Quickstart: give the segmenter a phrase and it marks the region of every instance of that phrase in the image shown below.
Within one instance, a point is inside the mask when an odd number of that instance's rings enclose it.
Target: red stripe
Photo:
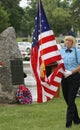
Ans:
[[[54,91],[49,89],[45,87],[43,87],[46,92],[52,95],[56,94],[55,93]]]
[[[37,97],[37,102],[42,102],[42,88],[41,84],[38,73],[37,72],[38,57],[38,47],[36,46],[32,49],[31,54],[31,63],[34,74],[36,79],[37,85],[37,93],[38,97],[37,95],[38,99]]]
[[[57,51],[58,50],[57,45],[53,45],[55,46],[51,46],[41,50],[40,52],[42,56],[43,55],[46,54],[50,52]]]
[[[53,35],[49,35],[51,36],[47,36],[45,37],[40,39],[39,42],[40,45],[50,41],[55,40],[55,36]]]
[[[57,55],[59,56],[56,56],[49,58],[45,60],[44,59],[45,66],[49,65],[51,63],[61,60],[61,55]]]
[[[62,68],[62,64],[59,64],[52,73],[50,79],[50,81],[52,81],[56,75],[56,74],[60,72],[60,70],[58,69]]]
[[[49,83],[56,87],[59,87],[60,83],[55,81],[53,81]]]
[[[51,98],[50,97],[46,96],[48,102]]]
[[[56,76],[60,78],[62,78],[62,73],[60,72],[58,72]]]

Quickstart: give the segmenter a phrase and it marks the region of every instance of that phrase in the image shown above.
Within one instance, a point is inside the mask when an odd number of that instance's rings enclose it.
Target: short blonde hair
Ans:
[[[76,41],[75,37],[71,36],[65,36],[64,42],[65,44],[66,40],[71,40],[73,42],[73,46],[75,46],[76,42]]]

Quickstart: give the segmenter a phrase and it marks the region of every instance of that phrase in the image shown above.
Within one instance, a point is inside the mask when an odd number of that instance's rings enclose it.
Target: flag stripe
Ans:
[[[50,64],[51,63],[56,62],[56,61],[61,59],[61,58],[60,54],[59,56],[55,56],[47,59],[44,60],[46,61],[44,61],[46,66]]]
[[[40,47],[42,48],[40,52],[42,54],[44,54],[55,51],[57,50],[57,46],[56,45],[52,46],[54,45],[50,46],[47,48],[46,46],[43,50],[43,46]]]
[[[57,77],[61,78],[62,74],[63,73],[59,71],[56,76],[59,76]]]
[[[53,47],[53,45],[56,50],[57,49],[57,45],[55,43],[55,41],[50,41],[48,42],[44,43],[46,44],[41,44],[40,47],[40,51],[45,49],[49,47]],[[56,46],[56,49],[55,47]]]
[[[43,82],[42,81],[42,85],[45,86],[47,86],[45,87],[51,90],[56,92],[57,91],[57,87],[52,85],[47,84],[49,83]]]
[[[47,52],[47,54],[43,54],[42,59],[43,60],[45,60],[53,57],[53,55],[58,56],[60,56],[58,54],[58,50],[51,52]],[[61,57],[60,58],[61,60]]]
[[[49,36],[43,38],[39,40],[40,45],[50,41],[56,40],[55,39],[53,35]]]
[[[54,79],[54,81],[55,81],[59,83],[61,82],[61,78],[56,76]]]
[[[39,35],[39,40],[45,37],[49,36],[54,35],[53,31],[52,30],[48,30],[48,31],[43,32],[40,34]]]
[[[45,91],[45,93],[44,93],[47,101],[47,99],[52,99],[54,94],[56,93],[53,94],[53,95]]]
[[[43,89],[44,87],[45,92],[49,93],[50,95],[54,95],[55,93],[55,91],[53,91],[50,89],[44,86]]]

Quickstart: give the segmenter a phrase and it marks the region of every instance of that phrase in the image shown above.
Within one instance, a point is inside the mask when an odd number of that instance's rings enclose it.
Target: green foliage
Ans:
[[[14,27],[17,33],[20,29],[22,17],[24,13],[23,9],[20,7],[19,8],[19,4],[20,0],[1,0],[1,4],[7,12],[9,16],[9,19],[10,25]],[[2,26],[2,25],[1,24],[1,26]]]
[[[70,12],[71,11],[67,11],[62,8],[58,7],[53,11],[52,12],[53,19],[52,26],[54,31],[56,35],[63,34],[67,34],[68,30],[69,32],[71,27],[72,26],[70,18],[71,17]]]
[[[34,28],[34,22],[36,10],[36,2],[32,2],[28,8],[27,6],[24,10],[24,13],[21,24],[21,36],[26,36],[31,35]]]
[[[75,32],[77,32],[79,29],[80,31],[80,0],[72,0],[72,4],[70,6],[67,2],[67,0],[62,0],[64,1],[58,0],[42,0],[42,2],[46,15],[51,26],[56,36],[60,36],[58,35],[63,34],[65,35],[68,31],[70,31],[73,26]],[[3,10],[3,11],[4,12],[0,13],[0,30],[2,30],[9,26],[9,25],[14,27],[16,31],[17,35],[17,36],[26,37],[29,35],[33,35],[32,34],[34,27],[34,22],[36,11],[36,6],[38,2],[39,1],[33,0],[28,0],[29,6],[25,8],[24,9],[20,7],[19,8],[19,4],[20,0],[0,0],[0,5],[4,7],[3,9],[0,9],[0,11]],[[3,15],[1,14],[3,13]]]
[[[9,26],[9,16],[6,10],[4,10],[4,9],[0,4],[0,33]]]
[[[72,7],[71,6],[72,14],[73,26],[76,31],[80,30],[80,0],[73,0]]]

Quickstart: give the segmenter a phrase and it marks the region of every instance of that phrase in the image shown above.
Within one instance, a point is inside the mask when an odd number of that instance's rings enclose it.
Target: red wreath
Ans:
[[[29,89],[24,85],[20,85],[17,90],[17,94],[16,95],[18,99],[18,101],[22,104],[31,104],[32,102],[32,95]]]

